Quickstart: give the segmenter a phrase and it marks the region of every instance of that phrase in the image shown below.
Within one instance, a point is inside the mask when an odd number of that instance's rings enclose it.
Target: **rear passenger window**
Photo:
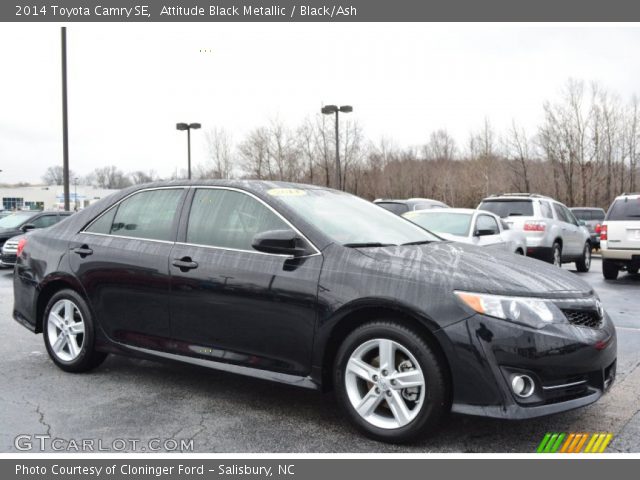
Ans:
[[[248,195],[237,191],[220,189],[198,189],[195,193],[189,217],[186,243],[241,250],[253,251],[252,242],[256,234],[271,230],[291,229],[284,221],[259,201]]]
[[[551,208],[548,202],[544,201],[540,201],[541,209],[541,213],[544,218],[553,218],[553,216]]]
[[[555,212],[558,219],[559,220],[567,223],[571,223],[570,219],[567,217],[561,206],[561,205],[554,203],[553,208]]]
[[[161,189],[159,190],[145,191],[135,194],[122,202],[115,208],[106,213],[87,228],[86,232],[108,234],[136,238],[170,241],[173,237],[173,221],[184,189]]]

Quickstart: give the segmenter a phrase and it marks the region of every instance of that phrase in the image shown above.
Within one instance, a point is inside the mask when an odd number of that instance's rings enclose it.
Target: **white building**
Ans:
[[[0,187],[0,197],[3,201],[0,205],[0,210],[22,210],[26,209],[49,210],[64,210],[64,193],[63,186],[51,185],[52,186],[41,185],[39,186],[11,187]],[[92,186],[76,185],[78,186],[70,185],[70,210],[81,210],[96,201],[118,190],[96,188]]]

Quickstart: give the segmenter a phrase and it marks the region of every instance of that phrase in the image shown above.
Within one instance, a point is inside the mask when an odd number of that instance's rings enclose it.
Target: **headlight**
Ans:
[[[542,299],[493,295],[458,291],[454,291],[455,295],[467,306],[476,312],[481,314],[522,324],[535,328],[541,328],[546,325],[552,323],[558,323],[566,321],[561,311],[550,301]]]

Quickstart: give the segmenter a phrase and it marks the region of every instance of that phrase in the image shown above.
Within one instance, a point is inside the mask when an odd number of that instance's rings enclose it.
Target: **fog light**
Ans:
[[[513,391],[518,397],[522,398],[526,398],[531,396],[534,392],[535,388],[535,384],[532,378],[527,375],[513,375],[511,385]]]

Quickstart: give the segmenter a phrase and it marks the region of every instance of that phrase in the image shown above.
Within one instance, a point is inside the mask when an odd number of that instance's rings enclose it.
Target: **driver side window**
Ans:
[[[240,250],[255,251],[252,246],[252,241],[256,234],[271,230],[289,230],[290,228],[284,221],[259,201],[248,195],[234,190],[214,189],[198,189],[194,196],[189,216],[186,243]]]
[[[496,221],[494,218],[487,215],[479,215],[476,224],[476,230],[481,231],[479,230],[487,231],[491,230],[495,234],[499,234],[499,229]]]

